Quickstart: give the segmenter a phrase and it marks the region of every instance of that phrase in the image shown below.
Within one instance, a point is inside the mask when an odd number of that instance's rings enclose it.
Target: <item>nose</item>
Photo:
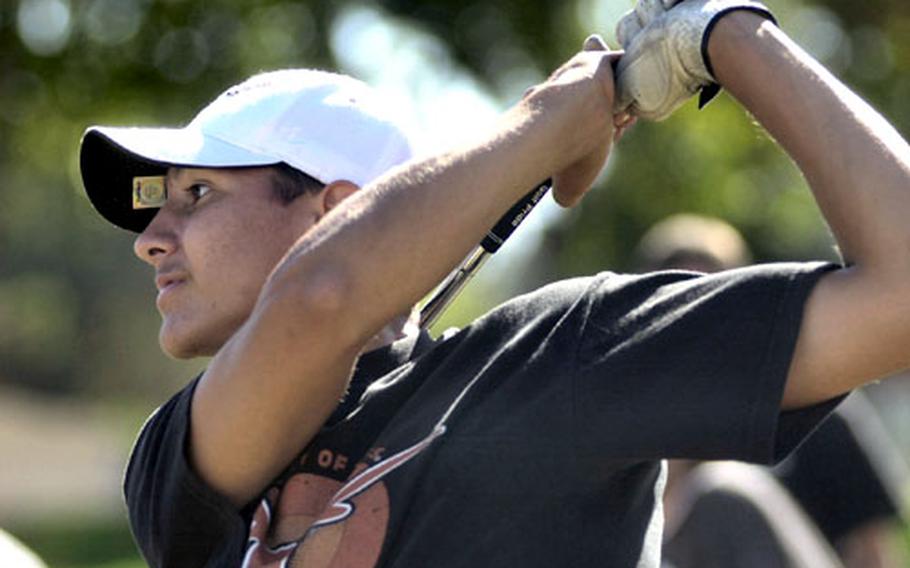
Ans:
[[[177,250],[178,242],[176,228],[170,214],[165,208],[160,208],[150,223],[134,241],[134,252],[137,257],[150,265],[155,266],[162,260]]]

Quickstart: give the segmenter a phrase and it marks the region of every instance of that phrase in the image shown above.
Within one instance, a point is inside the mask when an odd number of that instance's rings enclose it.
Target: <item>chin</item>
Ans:
[[[167,324],[163,324],[159,334],[159,343],[162,350],[170,357],[181,360],[212,356],[216,353],[219,347],[212,347],[210,342],[203,341],[199,334],[185,333],[179,333],[175,330],[171,329]]]
[[[186,360],[201,356],[197,349],[185,343],[174,341],[170,338],[160,337],[159,340],[160,347],[165,354],[174,359]]]

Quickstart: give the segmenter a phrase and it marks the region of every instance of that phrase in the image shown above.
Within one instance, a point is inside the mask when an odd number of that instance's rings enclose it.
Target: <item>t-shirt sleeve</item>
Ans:
[[[760,265],[711,275],[675,271],[636,276],[604,276],[592,282],[591,299],[579,339],[574,383],[579,447],[634,459],[674,458],[729,459],[767,463],[779,460],[801,442],[836,405],[839,399],[797,411],[780,412],[780,402],[807,298],[818,278],[836,266],[822,263]]]
[[[190,406],[197,379],[153,413],[144,425],[134,446],[125,475],[124,488],[131,529],[143,556],[150,566],[197,566],[201,567],[235,565],[242,556],[247,524],[243,514],[239,512],[223,497],[200,480],[188,463],[186,450],[190,416]]]

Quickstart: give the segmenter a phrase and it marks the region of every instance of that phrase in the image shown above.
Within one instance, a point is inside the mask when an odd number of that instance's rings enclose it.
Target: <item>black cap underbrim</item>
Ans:
[[[132,201],[132,188],[133,178],[137,176],[152,176],[165,175],[169,165],[140,158],[121,147],[97,131],[88,131],[83,138],[80,149],[80,168],[84,186],[90,201],[99,214],[112,224],[132,232],[139,233],[145,229],[157,212],[158,208],[134,209]]]

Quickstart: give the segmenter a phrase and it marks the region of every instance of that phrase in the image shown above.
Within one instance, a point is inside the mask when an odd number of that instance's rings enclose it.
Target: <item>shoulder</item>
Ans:
[[[236,558],[242,549],[245,529],[243,514],[234,509],[228,501],[202,481],[188,463],[186,450],[190,419],[190,406],[198,377],[151,414],[136,439],[124,477],[124,490],[131,530],[143,555],[151,565],[206,565],[208,558]],[[186,535],[193,535],[192,546],[187,546]]]
[[[193,394],[201,374],[196,377],[185,387],[179,391],[151,413],[141,428],[132,448],[130,462],[126,474],[129,479],[134,461],[146,458],[158,448],[167,443],[170,438],[181,435],[187,430],[189,419],[189,409]]]

